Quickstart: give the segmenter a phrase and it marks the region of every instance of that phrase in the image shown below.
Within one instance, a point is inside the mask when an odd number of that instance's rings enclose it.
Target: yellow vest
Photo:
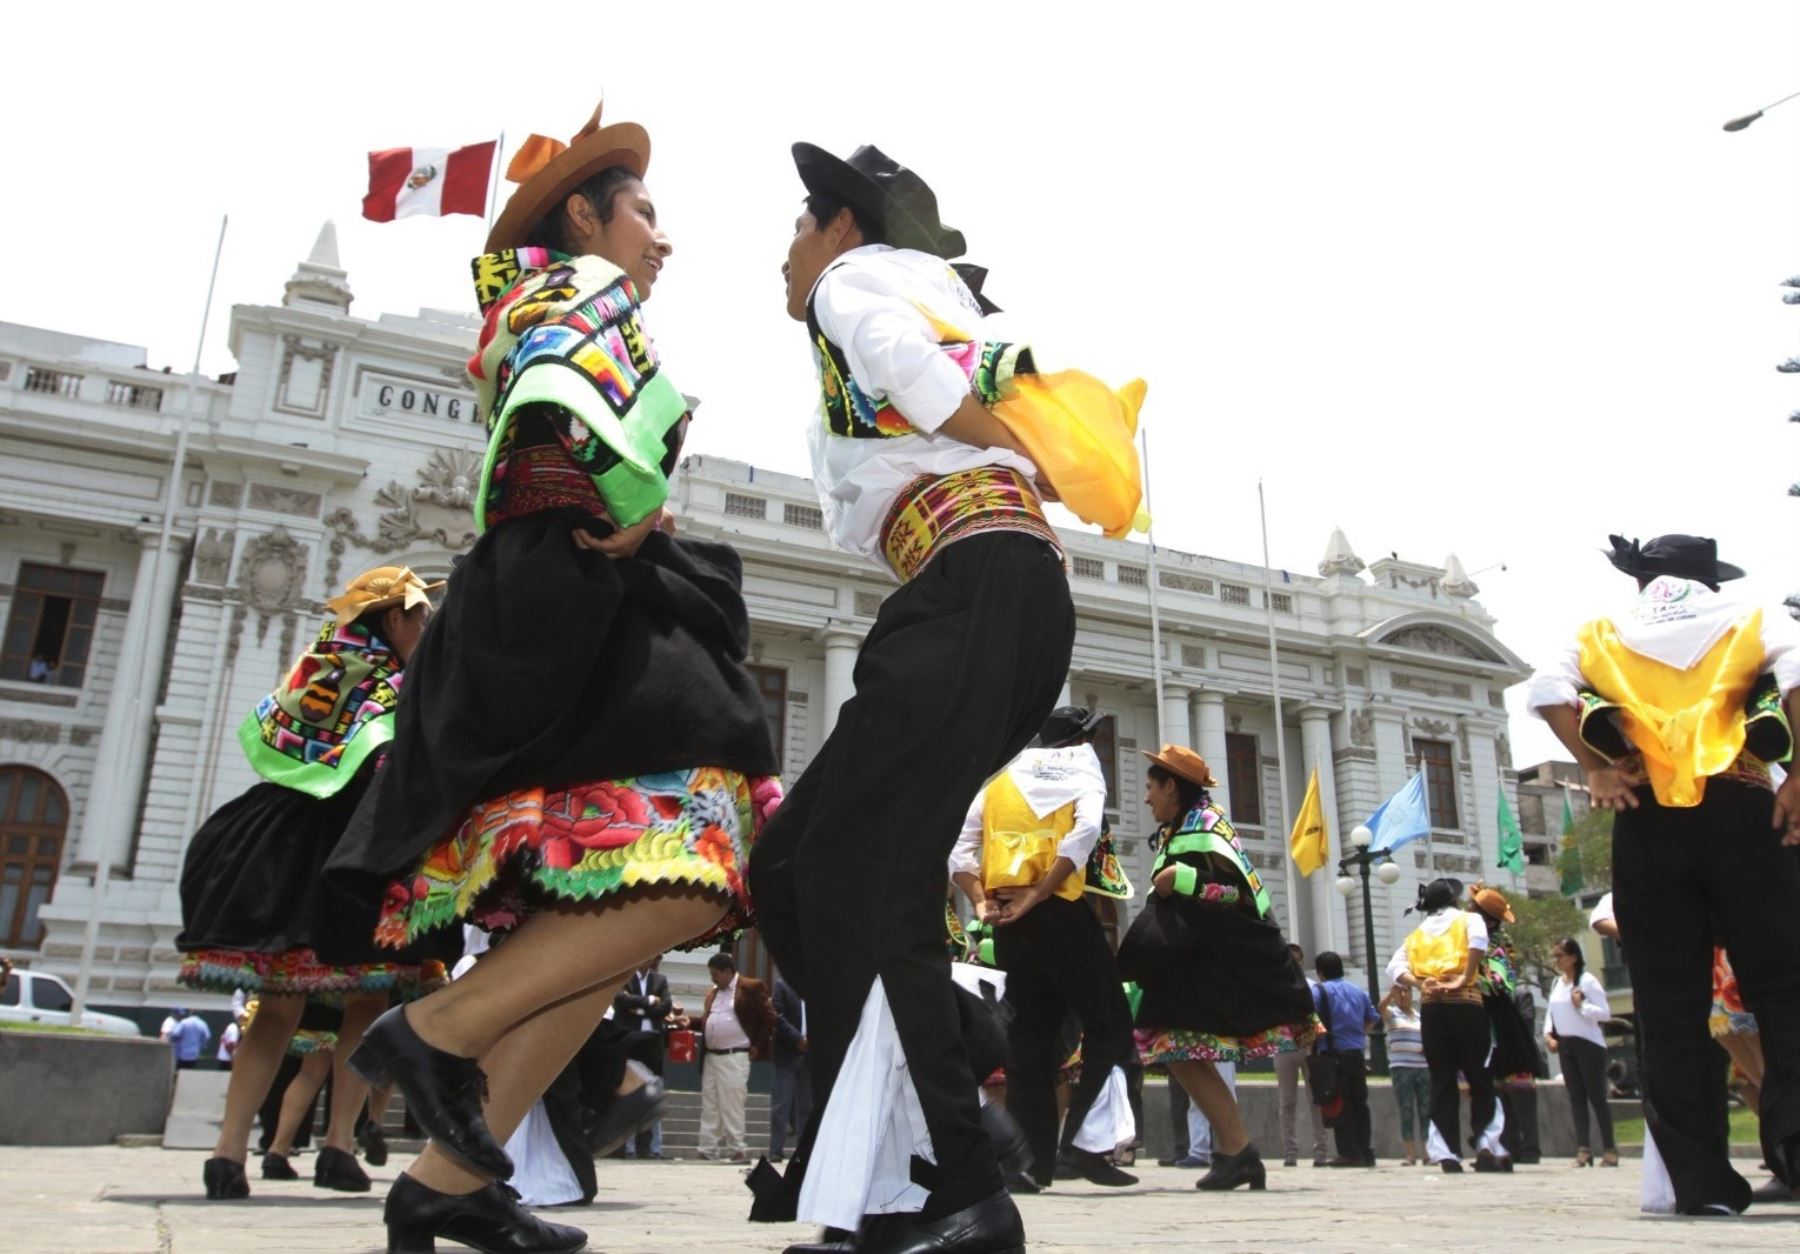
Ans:
[[[1468,925],[1466,915],[1460,912],[1443,934],[1427,935],[1422,928],[1414,930],[1405,941],[1405,950],[1409,967],[1414,977],[1421,981],[1430,978],[1441,980],[1453,978],[1466,970],[1468,958]]]
[[[1684,671],[1626,648],[1610,620],[1598,620],[1583,627],[1578,635],[1581,673],[1608,702],[1616,705],[1619,729],[1643,755],[1646,770],[1658,803],[1671,807],[1694,807],[1703,800],[1706,777],[1729,770],[1745,747],[1745,704],[1764,663],[1760,610],[1754,610],[1728,630],[1699,661]]]
[[[1040,819],[1035,816],[1008,772],[1004,772],[988,786],[984,795],[982,880],[984,889],[1032,886],[1045,878],[1058,856],[1058,844],[1074,827],[1075,805],[1072,801]],[[1085,869],[1079,866],[1058,886],[1055,895],[1066,900],[1080,900],[1085,888]]]

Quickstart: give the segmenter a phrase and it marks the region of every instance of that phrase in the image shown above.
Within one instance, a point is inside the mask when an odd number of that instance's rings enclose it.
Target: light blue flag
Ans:
[[[1422,769],[1372,813],[1367,823],[1373,834],[1371,852],[1392,851],[1428,835],[1431,827],[1425,787],[1425,777]]]

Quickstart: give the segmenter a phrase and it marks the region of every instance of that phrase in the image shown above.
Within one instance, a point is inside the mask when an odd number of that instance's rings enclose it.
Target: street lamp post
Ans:
[[[1365,825],[1360,824],[1350,833],[1354,852],[1339,860],[1338,891],[1347,899],[1355,892],[1359,876],[1364,918],[1366,972],[1371,1002],[1379,1002],[1381,996],[1377,974],[1377,958],[1370,879],[1373,865],[1375,876],[1390,887],[1400,878],[1400,869],[1384,851],[1372,853],[1373,832]],[[1371,1037],[1373,1070],[1379,1075],[1388,1070],[1384,1030],[1378,1029]],[[1353,877],[1350,872],[1353,866],[1359,875]]]

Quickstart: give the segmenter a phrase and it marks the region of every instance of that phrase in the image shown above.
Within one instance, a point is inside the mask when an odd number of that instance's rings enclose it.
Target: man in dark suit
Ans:
[[[805,1127],[812,1110],[812,1091],[808,1052],[806,1013],[804,1003],[799,994],[779,976],[775,979],[773,1000],[776,1016],[772,1056],[774,1072],[768,1157],[771,1163],[783,1162],[786,1134],[790,1125],[798,1132]]]
[[[776,1015],[768,985],[753,978],[739,975],[732,955],[722,951],[709,958],[708,967],[713,986],[708,988],[702,1018],[705,1054],[702,1070],[702,1107],[698,1146],[699,1157],[710,1159],[726,1157],[737,1163],[748,1159],[743,1120],[750,1062],[767,1057],[775,1031]]]
[[[635,1056],[643,1058],[657,1076],[662,1076],[664,1067],[663,1024],[673,1005],[667,978],[659,973],[660,957],[654,957],[630,976],[614,999],[614,1018],[627,1030],[652,1034]],[[634,1143],[627,1146],[628,1157],[661,1158],[661,1129],[659,1120],[648,1129],[637,1134]]]

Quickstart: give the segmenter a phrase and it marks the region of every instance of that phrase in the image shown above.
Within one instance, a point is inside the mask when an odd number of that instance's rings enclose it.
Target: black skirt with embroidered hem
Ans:
[[[175,946],[187,956],[180,979],[191,988],[225,991],[241,988],[272,993],[353,992],[419,984],[422,964],[450,962],[460,955],[460,936],[434,937],[429,943],[398,951],[375,944],[376,908],[326,883],[322,871],[379,765],[379,756],[372,757],[339,792],[322,800],[274,783],[260,783],[215,811],[200,828],[187,848],[180,885],[184,926]]]

